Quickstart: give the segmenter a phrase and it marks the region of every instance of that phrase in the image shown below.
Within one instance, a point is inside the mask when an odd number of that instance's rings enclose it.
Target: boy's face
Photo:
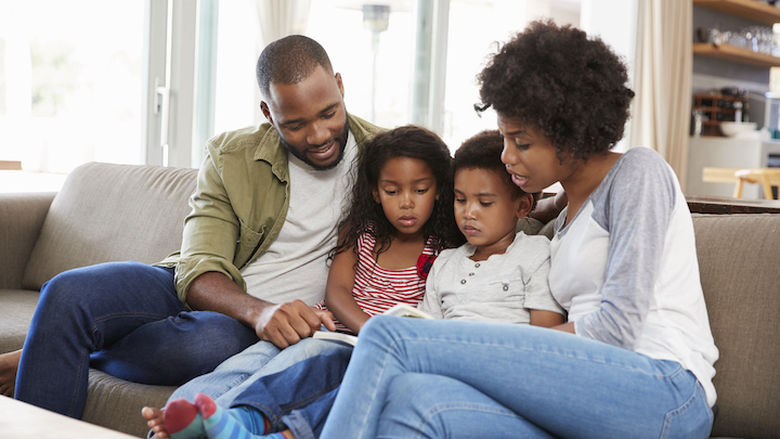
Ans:
[[[478,247],[477,253],[486,257],[490,255],[504,253],[514,239],[517,219],[526,215],[530,211],[529,194],[513,198],[515,191],[511,188],[500,170],[472,168],[461,168],[454,175],[454,211],[457,224],[459,229],[470,243]]]

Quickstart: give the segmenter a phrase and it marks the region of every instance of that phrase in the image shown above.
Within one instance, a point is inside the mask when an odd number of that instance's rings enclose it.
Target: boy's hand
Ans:
[[[335,330],[332,316],[329,311],[316,310],[300,300],[265,307],[261,312],[254,326],[256,332],[261,339],[269,341],[278,347],[282,349],[298,342],[302,339],[310,336],[324,324],[329,330]]]

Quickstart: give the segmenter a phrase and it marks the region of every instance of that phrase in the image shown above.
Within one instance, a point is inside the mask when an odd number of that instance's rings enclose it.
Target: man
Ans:
[[[185,224],[181,252],[155,266],[127,262],[109,263],[72,270],[56,276],[44,286],[21,356],[16,383],[16,398],[73,417],[81,417],[86,397],[89,364],[122,378],[150,384],[178,384],[209,371],[225,359],[251,345],[254,370],[276,356],[280,349],[298,343],[323,325],[333,328],[331,315],[309,307],[323,298],[327,276],[326,255],[335,244],[337,224],[351,186],[352,166],[360,145],[380,129],[345,112],[342,78],[334,71],[322,46],[305,36],[289,36],[269,44],[258,59],[257,75],[263,98],[260,107],[268,123],[211,138]],[[14,365],[18,352],[4,355],[0,377]],[[300,350],[303,357],[317,352],[317,346]]]

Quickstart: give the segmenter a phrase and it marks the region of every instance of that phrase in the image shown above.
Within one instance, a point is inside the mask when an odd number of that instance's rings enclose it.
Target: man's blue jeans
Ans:
[[[610,345],[554,330],[523,325],[418,319],[379,316],[371,318],[363,328],[340,390],[322,433],[322,438],[429,437],[493,437],[706,438],[710,432],[713,416],[702,387],[694,376],[674,361],[658,360]]]
[[[72,270],[59,274],[44,285],[24,346],[16,382],[15,398],[72,417],[81,417],[86,399],[90,361],[92,366],[124,379],[147,384],[177,385],[213,369],[225,359],[259,340],[254,331],[228,316],[213,312],[192,312],[187,310],[178,298],[174,286],[172,269],[151,266],[135,262],[116,262],[96,265]]]

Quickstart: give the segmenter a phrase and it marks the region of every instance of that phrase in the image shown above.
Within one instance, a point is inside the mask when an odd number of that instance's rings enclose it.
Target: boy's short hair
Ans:
[[[523,190],[512,181],[510,176],[500,158],[503,148],[503,137],[498,130],[485,130],[469,138],[462,143],[455,153],[452,163],[452,169],[453,181],[457,171],[461,169],[483,169],[496,171],[502,176],[502,180],[511,190],[515,199],[527,193]],[[540,192],[532,193],[533,199],[532,210],[540,196]]]

